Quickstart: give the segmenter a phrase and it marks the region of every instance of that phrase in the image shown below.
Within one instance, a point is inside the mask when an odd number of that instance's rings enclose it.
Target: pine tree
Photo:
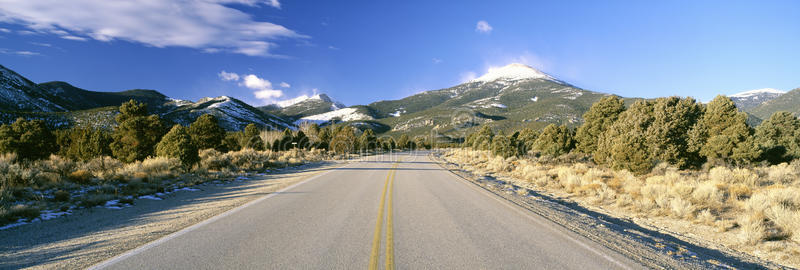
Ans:
[[[3,124],[0,128],[0,153],[16,153],[18,158],[26,160],[34,160],[46,158],[59,149],[56,143],[56,137],[47,127],[44,121],[40,120],[26,120],[23,118],[18,118],[13,124],[9,125]]]
[[[242,132],[227,132],[223,140],[222,145],[223,145],[222,150],[224,152],[233,151],[237,151],[241,150],[242,146],[240,142],[242,140],[243,134]]]
[[[494,133],[491,128],[487,125],[482,127],[474,136],[472,140],[472,145],[473,149],[480,150],[489,150],[494,136]]]
[[[517,151],[519,155],[523,155],[527,154],[531,150],[533,150],[533,145],[538,137],[539,133],[530,128],[524,128],[516,137],[516,143]]]
[[[762,154],[752,137],[753,131],[747,124],[747,113],[739,112],[732,100],[724,96],[719,95],[708,104],[702,117],[691,131],[690,150],[698,150],[700,155],[712,161],[721,161],[738,164],[747,163],[756,159]]]
[[[318,140],[315,144],[315,148],[321,149],[328,150],[332,135],[331,134],[330,128],[321,128],[318,134]]]
[[[565,125],[557,126],[554,124],[550,124],[544,128],[542,132],[534,142],[533,149],[540,152],[545,155],[556,157],[569,152],[574,148],[574,132]]]
[[[293,138],[293,142],[295,143],[295,147],[301,149],[310,149],[311,145],[310,140],[302,130],[298,130],[296,134]]]
[[[333,136],[330,143],[330,149],[335,152],[340,154],[345,153],[350,153],[356,149],[356,139],[355,130],[351,127],[347,126],[343,127],[340,126],[335,129],[336,131]]]
[[[598,164],[606,165],[619,170],[625,169],[638,174],[642,174],[650,171],[654,165],[649,152],[649,148],[647,144],[647,130],[654,121],[653,112],[653,102],[642,100],[636,102],[625,111],[621,113],[618,119],[603,133],[598,141],[597,148],[593,157]]]
[[[81,128],[76,127],[69,130],[69,137],[70,144],[66,147],[65,156],[72,159],[85,161],[102,156],[110,156],[112,153],[109,146],[113,140],[111,134],[106,131],[101,129]]]
[[[516,150],[510,138],[504,135],[505,134],[501,131],[496,135],[494,136],[492,142],[491,147],[491,151],[494,155],[499,156],[506,158],[516,155]]]
[[[370,129],[366,129],[362,134],[359,140],[359,146],[360,144],[362,150],[369,151],[375,150],[377,147],[377,141],[373,131]]]
[[[213,148],[219,151],[224,151],[223,143],[222,142],[226,135],[225,130],[220,126],[216,117],[210,114],[204,114],[196,119],[189,127],[188,131],[194,144],[196,145],[198,149],[206,149]]]
[[[702,106],[692,98],[686,98],[670,97],[668,98],[657,98],[653,104],[653,121],[646,131],[646,143],[648,147],[648,153],[653,163],[666,162],[683,169],[693,166],[699,166],[702,161],[697,151],[691,151],[688,145],[690,140],[689,131],[695,126],[702,115],[703,111]]]
[[[260,130],[255,124],[251,123],[246,126],[244,130],[243,137],[243,143],[242,148],[251,149],[258,151],[262,151],[266,149],[263,141],[260,135]]]
[[[601,134],[605,132],[618,118],[621,113],[625,110],[624,101],[620,98],[616,96],[609,96],[601,99],[593,104],[587,112],[583,115],[584,123],[577,129],[575,138],[577,150],[583,153],[593,154],[597,148],[597,144]]]
[[[156,146],[156,155],[162,157],[171,157],[180,159],[182,164],[187,168],[199,161],[198,148],[193,144],[191,136],[189,134],[188,129],[176,123],[171,129]]]
[[[146,104],[131,100],[120,105],[120,113],[115,117],[117,121],[118,125],[114,130],[113,141],[110,146],[113,154],[116,158],[124,162],[132,162],[138,160],[142,160],[149,156],[153,155],[156,145],[164,134],[164,127],[160,118],[156,115],[147,116],[147,108]]]
[[[397,147],[402,150],[408,149],[409,147],[409,138],[407,134],[402,134],[397,141]]]
[[[756,128],[755,135],[755,139],[762,150],[764,159],[774,164],[800,158],[800,119],[788,112],[783,111],[772,114],[769,119],[763,122]]]

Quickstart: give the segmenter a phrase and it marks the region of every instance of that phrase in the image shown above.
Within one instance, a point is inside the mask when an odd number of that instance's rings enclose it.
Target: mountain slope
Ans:
[[[203,114],[209,113],[218,117],[221,126],[229,130],[241,130],[250,122],[265,128],[274,129],[294,128],[292,122],[255,108],[239,100],[225,96],[214,98],[205,98],[195,102],[172,99],[154,90],[137,89],[118,92],[100,92],[85,90],[63,82],[52,82],[36,84],[7,68],[0,66],[0,122],[9,123],[20,117],[45,120],[52,127],[66,127],[74,125],[102,127],[108,128],[116,124],[113,118],[119,105],[132,99],[148,104],[149,113],[158,114],[167,120],[187,125]]]
[[[154,90],[147,90],[137,89],[118,92],[102,92],[90,91],[75,87],[65,82],[51,82],[36,84],[7,68],[0,66],[0,110],[11,111],[50,112],[59,112],[81,110],[110,106],[118,106],[122,103],[131,99],[146,103],[154,112],[163,111],[166,103],[170,102],[168,97]]]
[[[752,90],[735,94],[729,96],[734,102],[740,110],[747,111],[756,107],[763,103],[774,99],[784,94],[785,92],[780,90],[768,88]]]
[[[237,99],[226,96],[213,98],[204,98],[193,103],[185,103],[163,114],[163,117],[183,125],[191,124],[196,118],[204,114],[211,114],[217,117],[222,127],[228,130],[241,130],[251,122],[261,127],[276,130],[281,130],[287,128],[293,128],[294,125],[277,116],[264,112]]]
[[[468,130],[480,125],[487,124],[500,129],[509,130],[525,127],[540,128],[550,123],[576,125],[582,122],[581,116],[591,105],[606,94],[584,90],[554,78],[542,72],[521,64],[512,64],[507,66],[494,69],[474,80],[449,88],[424,92],[403,99],[376,102],[369,105],[379,117],[377,121],[392,127],[391,133],[400,133],[423,134],[435,129],[438,133],[457,137],[462,136]]]
[[[749,110],[749,112],[758,117],[765,120],[769,118],[773,113],[780,111],[786,111],[794,113],[796,115],[800,115],[800,88],[798,88],[781,95],[778,97],[763,103]]]
[[[345,108],[346,106],[341,103],[335,101],[325,94],[318,94],[309,97],[304,95],[294,99],[265,106],[259,107],[262,111],[282,116],[292,121],[308,116],[321,114]]]

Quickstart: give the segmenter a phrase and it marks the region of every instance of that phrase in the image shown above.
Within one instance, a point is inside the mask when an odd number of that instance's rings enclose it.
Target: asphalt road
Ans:
[[[107,269],[387,269],[395,267],[399,269],[610,269],[643,268],[631,260],[534,214],[510,204],[439,167],[423,153],[411,154],[405,153],[371,157],[318,175],[285,190],[268,196],[95,266]]]

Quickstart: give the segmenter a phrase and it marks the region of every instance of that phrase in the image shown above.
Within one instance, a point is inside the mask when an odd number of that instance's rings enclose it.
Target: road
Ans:
[[[441,168],[429,159],[426,153],[404,153],[369,157],[329,171],[322,171],[316,176],[280,192],[270,195],[95,266],[106,269],[404,269],[627,269],[643,268],[629,259],[523,209],[512,205]]]

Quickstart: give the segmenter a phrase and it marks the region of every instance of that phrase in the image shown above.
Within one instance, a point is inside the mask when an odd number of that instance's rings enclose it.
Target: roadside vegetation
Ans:
[[[123,104],[115,118],[117,125],[112,129],[77,127],[66,129],[51,129],[41,120],[18,119],[12,124],[0,125],[0,225],[22,221],[29,221],[43,215],[55,215],[77,208],[86,208],[104,205],[110,201],[120,204],[132,204],[134,198],[145,195],[159,194],[193,186],[208,181],[228,181],[244,175],[261,173],[274,169],[331,159],[345,159],[357,154],[427,145],[424,139],[418,139],[416,143],[405,135],[396,142],[391,136],[378,137],[370,130],[362,131],[346,125],[322,128],[315,124],[304,124],[297,130],[265,130],[251,123],[242,131],[233,132],[222,129],[213,115],[203,115],[187,127],[168,123],[154,114],[149,114],[145,104],[131,100]]]
[[[515,185],[571,198],[589,207],[599,207],[618,216],[631,218],[703,239],[764,258],[796,267],[800,266],[800,119],[788,112],[777,112],[754,129],[747,124],[747,115],[736,108],[730,99],[719,96],[706,105],[689,98],[672,97],[638,101],[626,108],[621,99],[611,96],[596,102],[584,116],[585,123],[576,129],[551,124],[540,132],[528,129],[509,135],[493,132],[488,126],[468,136],[461,148],[449,150],[442,157],[478,173],[497,175],[508,179]]]

